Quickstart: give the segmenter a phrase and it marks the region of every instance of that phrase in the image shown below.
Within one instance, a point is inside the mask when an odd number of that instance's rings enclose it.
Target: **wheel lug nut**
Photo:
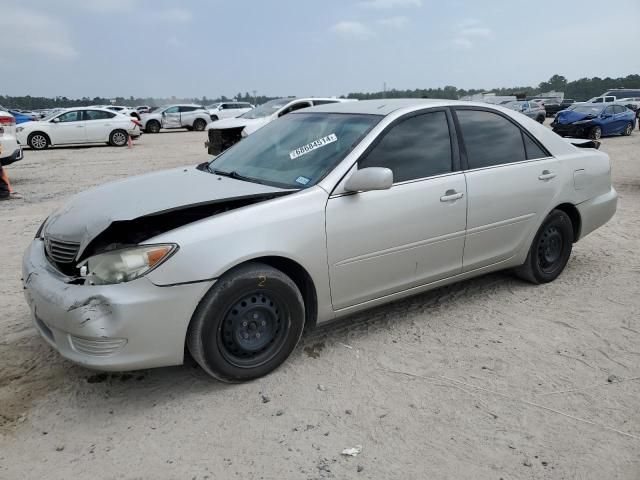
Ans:
[[[260,338],[260,333],[258,332],[256,332],[255,336],[257,337],[255,338]]]
[[[244,339],[248,339],[249,337],[248,333],[244,333],[243,336]]]
[[[245,321],[243,321],[242,325],[243,327],[247,327],[248,325],[249,324]]]
[[[263,320],[261,323],[261,326],[266,326],[266,321]]]

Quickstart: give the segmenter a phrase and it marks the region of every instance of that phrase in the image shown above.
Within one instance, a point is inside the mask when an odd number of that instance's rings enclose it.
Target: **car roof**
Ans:
[[[387,115],[397,110],[412,107],[439,107],[455,105],[463,106],[463,105],[487,107],[492,105],[484,103],[460,101],[455,100],[427,99],[416,99],[407,98],[403,99],[382,99],[344,102],[325,104],[304,109],[301,113],[311,112],[340,113]]]

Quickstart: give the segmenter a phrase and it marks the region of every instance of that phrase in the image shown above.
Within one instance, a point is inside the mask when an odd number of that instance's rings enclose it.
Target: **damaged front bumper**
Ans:
[[[44,242],[36,238],[27,250],[23,259],[23,283],[25,296],[31,310],[35,326],[44,339],[65,358],[86,367],[104,370],[122,371],[182,364],[185,338],[189,322],[198,303],[214,282],[210,281],[164,287],[156,286],[148,279],[143,277],[130,282],[112,285],[91,286],[75,284],[73,279],[62,274],[52,267],[45,255]]]

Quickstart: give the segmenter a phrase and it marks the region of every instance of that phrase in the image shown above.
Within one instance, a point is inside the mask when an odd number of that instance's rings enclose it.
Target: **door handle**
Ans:
[[[464,192],[457,192],[454,190],[447,190],[444,196],[440,197],[440,201],[442,202],[446,202],[453,201],[460,199],[464,196]]]
[[[556,174],[548,170],[544,170],[541,175],[538,176],[538,179],[541,180],[548,180],[552,179],[556,177]]]
[[[84,128],[84,125],[77,125],[76,128]]]

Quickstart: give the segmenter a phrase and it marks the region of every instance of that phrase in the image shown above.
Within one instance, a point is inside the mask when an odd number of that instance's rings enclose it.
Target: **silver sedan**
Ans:
[[[305,326],[315,326],[377,305],[496,270],[513,269],[521,277],[537,285],[559,277],[570,256],[573,244],[607,222],[616,212],[617,195],[611,184],[609,158],[591,142],[579,148],[527,117],[507,108],[464,102],[421,100],[379,100],[323,105],[287,115],[257,131],[210,162],[194,167],[159,172],[104,185],[76,196],[44,222],[23,258],[24,289],[38,332],[65,358],[89,367],[105,370],[137,369],[182,364],[186,347],[205,371],[221,380],[235,382],[263,376],[281,364],[295,348]]]

